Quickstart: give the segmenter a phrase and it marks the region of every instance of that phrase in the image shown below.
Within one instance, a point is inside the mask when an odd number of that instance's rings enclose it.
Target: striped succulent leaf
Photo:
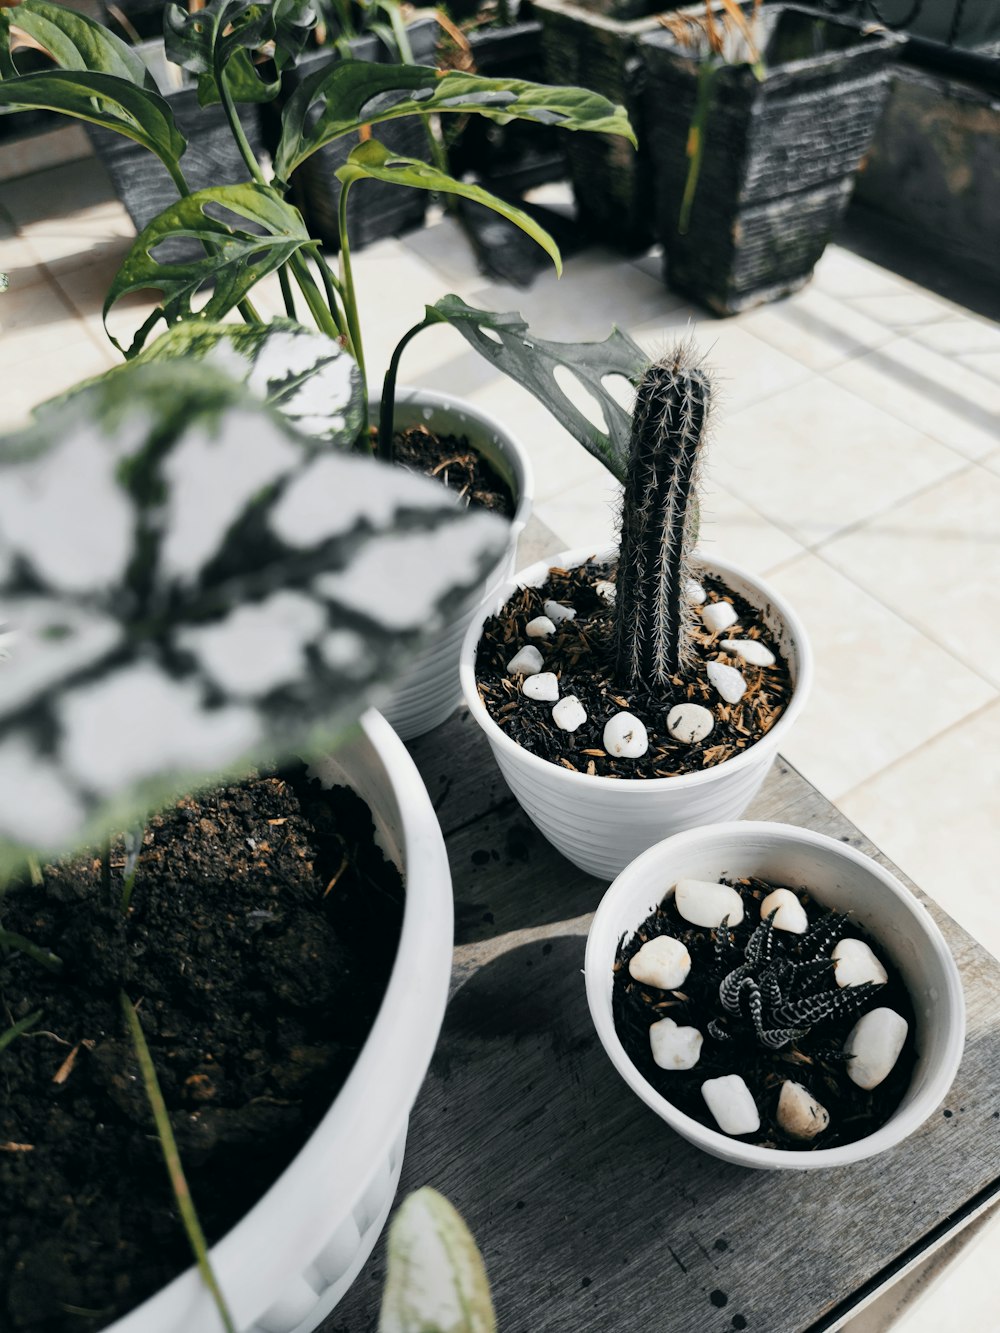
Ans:
[[[128,366],[41,414],[29,429],[0,441],[0,606],[7,628],[0,649],[0,868],[10,868],[29,850],[59,851],[126,825],[178,793],[249,767],[326,749],[352,725],[366,704],[381,700],[415,648],[496,562],[504,541],[503,525],[488,515],[460,510],[441,487],[301,434],[249,392],[202,363]]]

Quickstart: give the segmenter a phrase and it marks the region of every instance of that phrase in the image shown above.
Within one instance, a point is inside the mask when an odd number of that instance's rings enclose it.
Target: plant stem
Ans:
[[[44,881],[40,864],[37,857],[33,855],[28,855],[27,862],[31,884],[35,887],[43,887]]]
[[[392,354],[384,380],[380,405],[377,453],[378,457],[388,462],[393,461],[394,415],[396,386],[400,360],[403,352],[409,343],[419,332],[437,322],[435,319],[426,318],[403,335]]]
[[[14,948],[31,958],[42,966],[53,972],[58,972],[62,970],[63,962],[58,956],[36,944],[20,934],[0,928],[0,948]]]
[[[43,1011],[39,1010],[32,1013],[17,1022],[0,1035],[0,1053],[17,1038],[24,1033],[40,1020]]]
[[[295,254],[289,260],[288,265],[298,284],[318,328],[332,338],[339,339],[343,336],[343,331],[334,313],[324,304],[323,297],[309,270],[304,258],[301,254]]]
[[[338,215],[340,250],[341,286],[346,320],[355,358],[361,378],[363,401],[366,420],[368,400],[367,380],[358,314],[356,295],[351,264],[350,247],[347,226],[347,201],[352,182],[343,182],[338,205]]]
[[[120,1001],[133,1042],[142,1075],[146,1093],[155,1122],[164,1160],[178,1209],[201,1275],[215,1302],[226,1333],[236,1333],[235,1326],[210,1263],[208,1248],[187,1183],[153,1062],[136,1009],[123,990]]]
[[[292,288],[286,268],[283,266],[277,271],[286,313],[289,319],[296,320],[297,316]]]

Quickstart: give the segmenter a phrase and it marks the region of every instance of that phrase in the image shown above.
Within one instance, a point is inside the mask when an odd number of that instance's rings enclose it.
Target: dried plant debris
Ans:
[[[485,457],[470,445],[468,437],[451,435],[439,436],[424,425],[418,424],[393,434],[394,461],[415,473],[437,479],[451,491],[466,505],[486,509],[508,518],[513,517],[516,505],[510,487]]]
[[[913,1008],[903,981],[882,948],[850,919],[815,902],[804,888],[792,890],[752,878],[715,884],[683,879],[618,951],[614,967],[613,1012],[616,1029],[628,1055],[642,1075],[678,1109],[704,1125],[765,1147],[807,1151],[852,1143],[875,1132],[890,1117],[907,1091],[916,1057]]]
[[[695,614],[691,632],[692,662],[682,675],[672,677],[663,689],[621,688],[616,680],[613,642],[614,564],[592,560],[573,571],[554,567],[543,587],[519,589],[500,613],[486,621],[476,657],[479,692],[494,721],[517,743],[542,758],[582,772],[611,777],[658,778],[699,771],[739,754],[767,733],[787,706],[792,692],[791,676],[758,610],[704,571],[687,589]],[[626,712],[640,726],[632,728],[615,720]],[[526,647],[536,650],[513,666]],[[565,708],[566,699],[575,699],[580,707]],[[643,731],[647,744],[639,754]]]

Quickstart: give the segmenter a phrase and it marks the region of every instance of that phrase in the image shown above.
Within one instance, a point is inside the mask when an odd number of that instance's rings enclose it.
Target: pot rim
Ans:
[[[752,764],[764,747],[776,748],[804,706],[811,689],[813,674],[813,653],[803,625],[789,604],[761,579],[734,563],[695,552],[692,559],[714,573],[733,575],[754,586],[779,615],[795,645],[798,659],[791,698],[780,717],[768,732],[743,751],[705,770],[659,778],[625,778],[591,775],[557,765],[529,751],[510,738],[494,721],[480,697],[475,674],[476,655],[485,620],[493,614],[497,596],[503,605],[522,586],[538,586],[552,567],[575,568],[591,559],[606,560],[616,557],[617,548],[576,547],[532,564],[484,600],[470,624],[462,644],[460,674],[465,703],[494,748],[511,755],[540,772],[560,774],[556,781],[571,784],[587,783],[593,792],[596,783],[613,790],[632,787],[652,792],[695,788],[713,780],[719,773],[731,773]]]
[[[653,846],[629,863],[605,892],[588,933],[584,971],[588,1004],[597,1033],[612,1064],[634,1093],[670,1126],[698,1148],[744,1166],[769,1169],[818,1170],[841,1166],[869,1158],[902,1142],[926,1120],[947,1094],[959,1068],[964,1050],[966,1022],[964,992],[955,959],[927,908],[892,873],[869,856],[829,835],[777,821],[732,821],[685,830]],[[872,889],[899,901],[916,923],[942,973],[946,991],[937,1001],[947,1027],[947,1050],[909,1106],[898,1108],[877,1131],[853,1143],[808,1151],[764,1148],[709,1128],[678,1109],[649,1083],[629,1058],[618,1036],[606,988],[614,960],[599,946],[597,937],[609,918],[617,923],[609,935],[618,941],[641,923],[621,923],[619,900],[626,898],[633,885],[654,869],[661,884],[668,847],[674,862],[691,846],[719,837],[771,839],[776,845],[796,845],[806,851],[819,848],[862,869],[876,884]]]

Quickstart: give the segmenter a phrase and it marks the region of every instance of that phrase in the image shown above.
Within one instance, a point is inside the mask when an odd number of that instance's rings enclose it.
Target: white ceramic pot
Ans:
[[[446,720],[460,704],[462,695],[458,666],[462,642],[467,627],[484,595],[489,597],[512,576],[515,566],[517,541],[531,513],[534,483],[530,463],[524,448],[494,418],[458,398],[427,390],[407,388],[396,391],[395,428],[424,424],[443,434],[467,435],[473,448],[488,460],[512,489],[516,507],[505,550],[482,587],[456,606],[448,625],[428,648],[420,652],[381,710],[404,741],[422,735]]]
[[[526,813],[556,849],[584,871],[609,881],[638,854],[673,832],[741,816],[760,787],[784,738],[804,705],[812,680],[812,654],[802,625],[790,607],[765,584],[725,561],[698,556],[695,561],[759,610],[789,668],[794,687],[790,702],[769,732],[748,749],[712,768],[667,778],[625,779],[586,775],[549,762],[517,745],[494,721],[480,698],[475,677],[475,660],[484,621],[497,612],[518,587],[542,585],[552,567],[574,568],[596,554],[585,548],[565,552],[527,568],[485,602],[469,626],[462,649],[461,676],[464,696],[470,711],[484,731],[508,786]],[[615,551],[596,552],[598,560],[613,559]]]
[[[426,789],[402,742],[379,714],[371,710],[363,717],[359,733],[338,750],[336,757],[315,767],[324,783],[349,785],[370,805],[380,846],[405,874],[406,892],[402,934],[388,989],[371,1032],[344,1087],[300,1153],[249,1213],[211,1249],[211,1261],[240,1333],[312,1333],[347,1290],[375,1245],[392,1203],[400,1171],[409,1112],[426,1073],[444,1015],[450,978],[453,935],[453,908],[449,867],[443,839]],[[220,1319],[196,1269],[192,1268],[109,1328],[106,1333],[221,1333]]]
[[[944,1099],[958,1070],[964,1043],[966,1008],[958,969],[937,926],[921,903],[882,866],[850,846],[828,836],[784,824],[747,821],[709,826],[677,834],[645,852],[623,871],[605,893],[592,924],[587,943],[585,969],[588,1004],[601,1041],[619,1073],[638,1096],[684,1138],[714,1156],[751,1168],[810,1170],[847,1165],[894,1147],[920,1126]],[[683,876],[707,880],[750,876],[787,886],[803,886],[824,906],[848,913],[878,943],[900,971],[915,1010],[917,1062],[904,1101],[876,1133],[848,1145],[797,1152],[753,1146],[706,1127],[675,1108],[636,1069],[619,1040],[612,1017],[612,969],[620,939],[629,938]]]

